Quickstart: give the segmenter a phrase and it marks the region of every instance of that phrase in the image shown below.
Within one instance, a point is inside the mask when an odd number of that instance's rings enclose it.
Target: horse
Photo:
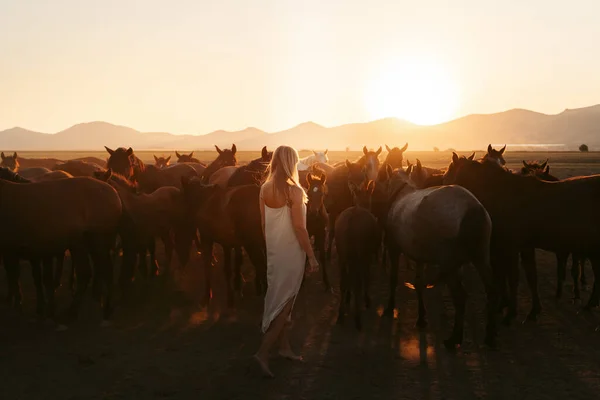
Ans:
[[[109,168],[113,171],[131,180],[137,175],[145,170],[145,165],[134,153],[133,149],[130,147],[126,149],[122,147],[113,150],[105,146],[106,150],[110,155],[107,161],[107,168]]]
[[[491,251],[492,262],[498,283],[504,291],[508,282],[508,311],[504,319],[507,324],[516,316],[516,306],[518,275],[518,255],[521,250],[531,248],[539,248],[561,254],[572,252],[589,255],[595,277],[600,276],[600,232],[597,228],[600,217],[600,210],[597,205],[600,201],[600,175],[572,178],[556,182],[543,181],[531,176],[525,176],[511,173],[500,168],[494,167],[492,163],[481,163],[463,158],[459,158],[454,152],[452,161],[444,178],[444,183],[461,185],[471,191],[487,209],[493,221],[493,233]],[[598,305],[600,287],[595,282],[592,293],[585,310]],[[524,265],[528,274],[535,274],[535,269],[530,265]],[[530,313],[535,314],[538,310],[534,304]]]
[[[215,144],[215,148],[218,154],[217,158],[207,166],[200,177],[204,183],[208,183],[212,174],[213,174],[218,170],[224,167],[233,166],[237,166],[237,160],[236,155],[237,149],[235,144],[233,144],[231,149],[222,150]]]
[[[3,152],[1,154],[1,165],[8,167],[18,172],[19,167],[24,168],[29,168],[40,167],[49,169],[53,169],[53,167],[63,161],[56,159],[52,158],[36,159],[28,159],[19,157],[15,151],[12,156],[5,156]]]
[[[165,168],[169,166],[170,162],[171,156],[165,157],[164,156],[158,157],[155,155],[153,155],[155,162],[155,166],[160,169],[161,168]]]
[[[503,156],[506,149],[506,145],[502,148],[500,150],[496,150],[492,148],[491,144],[489,144],[487,149],[487,153],[482,157],[481,162],[489,162],[494,163],[502,168],[507,164]]]
[[[90,162],[83,160],[70,160],[63,163],[59,164],[54,167],[54,171],[63,171],[68,173],[75,177],[93,177],[95,172],[99,171],[103,172],[106,170],[98,164]]]
[[[349,189],[348,182],[355,182],[358,186],[364,181],[365,176],[370,180],[375,180],[378,174],[380,162],[378,157],[382,150],[381,146],[376,152],[366,150],[366,145],[363,149],[363,156],[355,163],[351,163],[347,159],[345,165],[336,167],[331,173],[327,175],[329,189],[324,202],[329,215],[328,240],[327,256],[330,261],[333,242],[335,235],[335,221],[340,213],[353,205],[353,200],[352,195]]]
[[[139,255],[139,265],[144,267],[140,270],[144,277],[152,277],[158,275],[159,269],[155,254],[155,238],[160,238],[165,246],[166,266],[167,270],[171,265],[173,250],[173,244],[170,233],[179,226],[184,216],[184,210],[185,206],[180,189],[172,186],[166,186],[158,188],[150,194],[138,193],[136,184],[109,169],[105,172],[97,172],[95,177],[111,185],[117,192],[123,205],[123,217],[119,232],[121,236],[123,247],[123,269],[120,280],[122,288],[126,289],[133,279],[137,255]],[[148,269],[145,262],[147,250],[150,256],[150,266]]]
[[[272,158],[273,153],[272,151],[268,151],[266,146],[264,146],[261,151],[261,157],[258,158],[251,161],[246,165],[238,167],[228,180],[226,186],[231,187],[249,184],[256,184],[260,185],[264,179],[267,169]]]
[[[328,149],[323,152],[316,152],[313,150],[311,155],[300,159],[297,167],[298,171],[302,171],[306,170],[315,163],[320,162],[318,163],[328,164],[329,160],[327,155]]]
[[[340,273],[340,300],[337,321],[338,325],[343,323],[345,311],[345,303],[350,302],[352,292],[354,297],[355,328],[362,331],[362,325],[360,311],[360,298],[364,298],[366,308],[370,307],[371,301],[368,293],[370,278],[370,263],[376,256],[381,243],[380,231],[377,221],[371,212],[371,198],[376,184],[371,180],[366,180],[359,186],[352,184],[350,188],[355,205],[342,211],[336,221],[336,235],[335,239]]]
[[[193,157],[194,151],[188,154],[181,154],[177,151],[175,151],[175,154],[177,158],[178,158],[177,163],[191,163],[202,164],[198,159]]]
[[[96,157],[81,157],[69,160],[66,161],[80,161],[92,164],[95,164],[101,168],[104,169],[106,168],[106,160],[101,159]]]
[[[72,175],[67,172],[60,170],[56,170],[54,171],[49,171],[46,173],[41,175],[31,179],[35,182],[49,181],[63,179],[73,178],[73,175]]]
[[[198,229],[202,239],[201,246],[202,262],[205,273],[206,281],[205,294],[203,300],[203,304],[209,304],[212,296],[211,276],[212,254],[213,244],[218,242],[224,249],[224,268],[227,290],[227,303],[231,308],[234,304],[234,287],[240,287],[242,282],[232,282],[231,253],[232,248],[244,248],[256,270],[255,283],[257,294],[262,295],[266,290],[266,246],[262,229],[259,205],[259,197],[260,187],[256,185],[247,185],[224,189],[216,185],[204,184],[200,178],[184,179],[182,183],[184,196],[186,200],[188,217]],[[188,236],[187,240],[190,245],[192,236]]]
[[[587,284],[584,269],[585,258],[575,252],[571,254],[572,260],[571,275],[573,279],[573,300],[580,300],[580,284],[585,287]],[[523,166],[520,172],[521,175],[531,175],[541,180],[555,182],[560,180],[558,178],[550,174],[550,167],[547,160],[542,163],[538,162],[527,162],[523,160]],[[560,254],[556,253],[557,263],[557,281],[556,298],[562,297],[562,291],[566,273],[566,265],[569,254]],[[535,267],[535,257],[534,248],[528,250],[527,255],[522,250],[521,257],[524,263],[531,262]],[[529,282],[532,293],[537,293],[537,289],[531,287],[537,282]],[[539,299],[536,301],[539,303]]]
[[[23,168],[19,166],[18,168],[13,171],[20,173],[18,174],[26,179],[35,180],[42,176],[51,172],[52,171],[44,167],[33,167]]]
[[[416,289],[419,304],[417,326],[422,327],[426,325],[426,312],[423,299],[424,289],[436,283],[446,282],[451,292],[455,309],[455,318],[453,331],[449,338],[444,341],[446,348],[451,349],[462,344],[466,293],[461,281],[460,270],[463,265],[470,262],[475,266],[485,287],[487,295],[487,318],[485,344],[494,346],[496,333],[495,318],[496,291],[492,283],[492,273],[489,256],[492,222],[484,206],[465,188],[458,186],[442,186],[419,190],[412,183],[403,171],[397,171],[388,179],[387,188],[389,207],[388,217],[386,223],[386,241],[391,265],[390,294],[386,315],[394,313],[399,257],[401,253],[417,263],[415,284],[409,286]],[[439,272],[436,278],[428,282],[423,278],[424,264],[439,266]]]
[[[323,282],[327,291],[331,289],[327,273],[327,257],[325,245],[326,239],[326,231],[328,223],[328,216],[323,201],[327,193],[326,176],[323,172],[315,169],[313,164],[312,170],[306,177],[308,203],[307,204],[306,226],[309,237],[314,237],[314,246],[319,255],[321,265]]]
[[[388,153],[384,162],[388,164],[394,169],[402,168],[403,164],[403,159],[404,153],[408,147],[408,142],[401,148],[395,147],[391,148],[386,144],[385,146]]]
[[[71,178],[37,183],[21,184],[0,180],[0,218],[11,225],[11,230],[0,230],[0,252],[4,257],[5,265],[18,265],[18,259],[24,257],[31,259],[51,257],[59,252],[69,249],[77,272],[78,280],[77,289],[68,313],[69,318],[75,318],[91,276],[88,257],[91,257],[98,275],[105,287],[105,296],[103,317],[105,321],[111,316],[112,269],[110,250],[114,241],[122,211],[121,202],[115,190],[105,183],[88,178]],[[44,267],[43,275],[36,266],[32,264],[38,296],[38,313],[44,306],[42,282],[46,290],[49,316],[54,313],[54,296],[55,284],[52,269]],[[18,276],[11,273],[9,278],[14,291],[18,289]]]
[[[161,187],[172,186],[181,189],[181,180],[183,176],[190,178],[198,175],[196,172],[190,165],[184,164],[176,164],[163,168],[159,168],[153,165],[147,166],[144,170],[139,172],[134,175],[135,180],[139,185],[140,190],[145,193],[151,193]]]
[[[444,174],[441,170],[425,167],[422,166],[421,162],[418,158],[416,165],[412,165],[411,171],[408,174],[411,180],[417,188],[422,189],[437,186],[443,185],[443,178]],[[469,158],[471,160],[474,158],[475,154],[474,152]]]
[[[307,176],[313,171],[317,171],[321,172],[326,176],[332,173],[335,167],[329,164],[319,163],[314,163],[310,168],[304,171],[298,171],[300,184],[306,190],[308,190],[307,180]],[[343,164],[345,165],[345,161]]]

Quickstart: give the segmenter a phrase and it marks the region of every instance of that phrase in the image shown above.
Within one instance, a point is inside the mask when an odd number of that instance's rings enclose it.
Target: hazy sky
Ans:
[[[550,1],[546,0],[428,0],[417,1],[389,0],[220,0],[216,1],[88,0],[0,0],[0,129],[16,126],[52,133],[80,122],[102,120],[146,131],[167,131],[175,133],[205,133],[218,129],[237,130],[251,125],[269,131],[283,130],[310,119],[326,126],[368,120],[387,114],[405,116],[401,106],[410,106],[414,93],[401,99],[379,100],[372,87],[386,87],[400,64],[411,63],[421,70],[435,67],[454,88],[452,118],[475,112],[488,113],[519,107],[550,113],[600,103],[599,0]],[[436,88],[416,106],[422,112],[424,102],[436,102]]]

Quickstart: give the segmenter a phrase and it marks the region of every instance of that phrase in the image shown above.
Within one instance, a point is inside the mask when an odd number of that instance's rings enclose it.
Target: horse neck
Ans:
[[[223,161],[217,158],[217,159],[213,161],[210,165],[207,166],[202,175],[204,181],[207,182],[214,173],[225,166]]]

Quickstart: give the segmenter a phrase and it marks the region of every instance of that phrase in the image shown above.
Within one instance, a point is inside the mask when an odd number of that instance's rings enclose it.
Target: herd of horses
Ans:
[[[462,265],[473,264],[487,293],[485,343],[495,346],[498,313],[503,313],[503,322],[508,324],[516,317],[519,259],[523,267],[532,296],[532,308],[526,319],[534,321],[542,309],[537,289],[535,248],[555,252],[557,261],[557,298],[562,295],[568,256],[572,256],[573,295],[578,300],[585,281],[582,261],[589,259],[596,277],[600,271],[600,174],[560,180],[550,174],[547,162],[524,162],[520,171],[507,170],[503,156],[506,146],[498,151],[489,146],[482,159],[454,155],[444,171],[423,166],[419,160],[413,165],[403,158],[408,145],[388,148],[385,160],[380,160],[382,147],[375,151],[364,148],[359,160],[330,164],[325,150],[300,160],[299,168],[300,183],[307,191],[307,229],[320,260],[323,286],[330,291],[329,266],[335,248],[340,274],[339,324],[344,320],[347,305],[354,299],[354,318],[357,329],[361,329],[360,307],[370,307],[369,287],[370,267],[375,259],[390,265],[389,299],[384,315],[393,315],[400,257],[415,264],[415,280],[405,284],[416,291],[419,304],[417,326],[427,325],[424,291],[440,283],[448,285],[456,312],[453,330],[445,345],[450,349],[462,344],[466,294],[461,281]],[[50,159],[24,159],[3,153],[0,174],[0,218],[12,228],[0,230],[0,253],[7,275],[9,304],[18,309],[21,305],[20,262],[24,260],[31,264],[40,315],[55,317],[54,293],[60,284],[65,255],[69,253],[73,267],[68,283],[74,295],[65,317],[69,321],[75,319],[88,286],[92,285],[92,296],[102,300],[104,321],[108,321],[113,310],[113,266],[120,261],[119,285],[123,296],[130,292],[136,271],[145,277],[168,276],[176,253],[179,270],[188,265],[193,245],[200,254],[206,283],[202,304],[209,304],[212,297],[213,246],[218,243],[222,247],[227,303],[232,308],[242,288],[241,267],[246,254],[254,268],[256,293],[263,296],[267,287],[266,252],[259,211],[259,191],[273,154],[264,147],[259,158],[238,166],[235,143],[231,148],[216,148],[216,159],[207,165],[190,155],[176,152],[177,162],[171,165],[171,157],[154,157],[155,165],[145,165],[130,148],[107,149],[108,159],[87,158],[65,161]],[[160,267],[155,254],[156,240],[163,241],[166,262]],[[600,291],[595,282],[586,309],[598,306]]]

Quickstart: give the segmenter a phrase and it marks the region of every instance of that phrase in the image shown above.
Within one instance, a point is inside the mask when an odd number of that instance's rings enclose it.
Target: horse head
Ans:
[[[8,168],[13,171],[17,171],[19,167],[18,156],[16,152],[15,151],[11,157],[11,155],[5,156],[4,152],[2,152],[1,155],[1,166]]]
[[[386,157],[385,162],[389,164],[393,169],[402,168],[403,158],[404,152],[407,150],[408,144],[407,142],[402,148],[395,147],[391,148],[386,144],[386,149],[388,153]]]
[[[482,161],[483,162],[488,162],[495,163],[501,167],[505,166],[506,162],[503,156],[504,153],[506,149],[506,145],[502,148],[500,150],[496,150],[489,144],[487,149],[487,153],[483,156]]]
[[[158,168],[166,168],[170,163],[171,156],[165,158],[164,156],[158,157],[155,155],[154,154],[155,166]]]
[[[206,167],[202,176],[203,181],[206,183],[212,174],[219,169],[229,166],[233,166],[237,165],[237,159],[236,157],[237,149],[235,144],[233,144],[231,149],[227,149],[221,150],[216,144],[215,146],[218,156],[212,163]]]
[[[109,157],[107,161],[107,168],[109,168],[114,172],[123,176],[130,180],[133,177],[134,173],[135,158],[133,150],[131,147],[127,149],[120,147],[115,150],[113,150],[105,146],[106,151],[109,153]]]
[[[317,171],[313,170],[307,174],[306,178],[308,189],[307,195],[308,199],[308,211],[312,213],[317,213],[323,206],[324,197],[327,193],[326,176],[324,172],[319,170]]]

